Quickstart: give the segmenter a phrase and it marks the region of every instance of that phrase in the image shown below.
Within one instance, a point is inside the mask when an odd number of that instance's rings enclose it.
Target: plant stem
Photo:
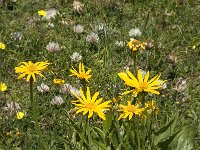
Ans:
[[[138,148],[136,149],[140,150],[140,144],[141,146],[140,141],[140,132],[138,126],[139,125],[136,125],[137,129],[137,142]]]
[[[38,121],[37,115],[36,113],[37,109],[36,102],[33,97],[33,79],[31,76],[30,81],[30,98],[32,110],[32,118],[35,123],[35,127],[36,133],[39,135],[39,139],[41,143],[43,148],[46,150],[47,150],[46,144],[45,144],[43,139],[42,136]]]
[[[136,56],[136,52],[133,52],[133,58],[134,68],[134,72],[136,76],[137,73],[137,65]]]

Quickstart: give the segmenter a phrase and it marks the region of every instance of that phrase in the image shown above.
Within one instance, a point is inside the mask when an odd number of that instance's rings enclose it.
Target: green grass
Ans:
[[[141,0],[122,0],[84,1],[83,12],[79,14],[73,11],[73,1],[69,0],[65,2],[60,0],[39,2],[26,0],[17,0],[13,10],[8,10],[6,2],[0,5],[0,42],[6,43],[6,50],[0,50],[0,81],[5,83],[8,87],[7,91],[0,93],[0,108],[4,107],[7,101],[14,101],[20,104],[21,110],[25,112],[25,117],[21,120],[17,120],[15,111],[9,114],[0,109],[0,149],[16,149],[17,146],[23,149],[40,149],[38,143],[38,136],[35,132],[34,128],[34,124],[31,119],[31,106],[29,98],[29,84],[23,80],[17,80],[17,75],[14,68],[21,62],[30,60],[34,62],[47,60],[51,63],[48,70],[44,74],[46,78],[39,78],[34,85],[34,97],[37,101],[39,121],[42,132],[49,149],[79,149],[79,138],[74,128],[73,123],[69,121],[69,115],[74,123],[81,128],[81,125],[84,120],[80,115],[76,115],[71,111],[74,107],[70,101],[75,99],[69,94],[64,94],[60,93],[59,88],[53,84],[53,79],[58,78],[62,78],[69,84],[79,89],[82,85],[77,78],[69,76],[71,66],[78,67],[72,62],[70,57],[73,52],[79,52],[83,57],[82,61],[86,67],[92,69],[92,77],[88,83],[91,89],[92,93],[99,91],[104,100],[109,100],[120,95],[124,91],[125,87],[122,81],[117,74],[125,70],[126,67],[134,68],[131,64],[133,61],[131,53],[127,46],[120,48],[115,45],[115,41],[123,41],[127,43],[130,39],[129,32],[132,28],[138,27],[143,33],[138,40],[145,41],[150,41],[154,44],[152,48],[143,52],[137,52],[137,58],[138,68],[151,71],[151,77],[161,73],[161,80],[167,80],[167,88],[160,90],[161,94],[158,96],[147,96],[147,98],[156,100],[160,112],[155,119],[156,124],[154,128],[158,129],[169,122],[178,111],[180,113],[177,130],[187,125],[194,124],[195,129],[194,149],[198,149],[200,145],[200,117],[200,104],[199,100],[200,94],[200,58],[199,5],[197,1],[188,1],[183,4],[176,0],[153,0],[149,1]],[[47,10],[53,8],[59,12],[54,19],[49,21],[43,20],[38,16],[37,11],[42,9]],[[62,48],[59,52],[53,53],[46,50],[46,45],[51,41],[59,43]],[[86,36],[92,32],[97,33],[100,39],[98,43],[93,45],[86,42]],[[180,78],[186,80],[187,86],[181,93],[175,90],[176,85]],[[37,86],[43,82],[50,86],[50,92],[42,94],[37,91]],[[64,100],[64,104],[60,106],[55,106],[50,103],[51,99],[59,94]],[[89,121],[90,126],[95,126],[102,130],[102,121],[95,117]],[[79,35],[74,33],[73,29],[76,24],[84,25],[84,32]],[[21,40],[13,40],[10,35],[15,32],[21,32],[23,36]],[[172,54],[176,55],[178,61],[174,63],[169,59],[169,55]],[[95,26],[104,24],[104,30],[95,31]],[[54,27],[48,27],[49,22],[53,23]],[[17,137],[15,134],[17,130],[21,133]],[[13,135],[5,135],[11,131]],[[31,18],[34,25],[30,25]],[[107,146],[111,145],[108,139]],[[66,24],[61,23],[65,20]],[[110,149],[114,149],[112,145]]]

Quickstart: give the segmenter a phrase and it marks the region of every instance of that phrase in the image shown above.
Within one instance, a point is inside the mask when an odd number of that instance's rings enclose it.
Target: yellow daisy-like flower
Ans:
[[[138,93],[143,92],[149,92],[155,94],[161,94],[157,91],[156,91],[157,89],[162,88],[162,84],[167,81],[165,80],[159,80],[159,79],[161,75],[157,75],[153,78],[150,81],[149,78],[150,74],[149,71],[148,71],[143,80],[142,73],[142,72],[139,68],[137,76],[138,79],[136,79],[132,73],[128,70],[126,70],[126,73],[118,73],[119,77],[123,80],[124,80],[126,85],[133,87],[135,89],[128,91],[127,91],[122,94],[127,94],[132,92],[136,98],[138,94]]]
[[[24,114],[23,112],[22,112],[18,112],[16,115],[17,119],[21,120],[22,118],[23,120]]]
[[[120,109],[117,111],[122,111],[123,113],[119,116],[118,120],[120,120],[122,118],[127,118],[127,116],[129,120],[132,119],[133,115],[138,115],[140,116],[144,114],[142,114],[145,109],[146,108],[139,108],[139,104],[137,102],[135,105],[131,105],[131,101],[127,101],[128,105],[127,103],[127,106],[120,104]]]
[[[97,113],[98,116],[104,120],[106,120],[105,115],[102,111],[109,110],[109,107],[112,107],[108,104],[112,102],[111,101],[107,101],[103,103],[101,103],[103,99],[103,98],[96,99],[98,98],[99,92],[96,92],[91,98],[90,91],[89,87],[87,87],[86,98],[85,96],[82,89],[80,87],[80,97],[75,93],[71,93],[79,100],[75,100],[71,102],[77,107],[75,107],[76,113],[77,114],[81,112],[83,112],[83,116],[84,115],[88,113],[88,118],[92,117],[93,113]]]
[[[0,91],[3,92],[7,90],[7,88],[6,84],[1,82],[0,85]]]
[[[91,78],[90,72],[93,70],[89,69],[88,71],[85,71],[85,67],[84,67],[83,63],[79,63],[79,72],[77,72],[74,68],[73,66],[71,70],[70,68],[70,72],[73,73],[69,76],[76,76],[81,79],[84,80],[88,81],[89,78]]]
[[[155,101],[153,100],[151,101],[147,101],[149,102],[145,103],[145,108],[150,114],[152,110],[153,111],[157,114],[159,113],[159,110],[157,106]],[[150,110],[150,111],[149,112],[149,110]]]
[[[136,51],[141,48],[141,49],[145,50],[145,43],[141,42],[138,40],[131,38],[129,42],[128,43],[129,50],[130,49],[134,51]]]
[[[38,13],[39,16],[47,16],[47,15],[46,11],[42,10],[39,10]]]
[[[59,85],[63,85],[65,82],[65,80],[59,79],[55,79],[53,80],[54,84]]]
[[[41,75],[39,76],[44,77],[41,73],[43,70],[47,68],[47,67],[50,63],[47,62],[49,61],[43,62],[39,62],[33,63],[30,61],[26,62],[22,62],[18,65],[20,65],[19,67],[15,67],[15,72],[20,74],[18,78],[16,79],[21,79],[27,75],[26,81],[28,82],[32,76],[33,79],[35,83],[36,79],[35,75]]]
[[[0,49],[5,49],[5,44],[1,42],[0,43]]]

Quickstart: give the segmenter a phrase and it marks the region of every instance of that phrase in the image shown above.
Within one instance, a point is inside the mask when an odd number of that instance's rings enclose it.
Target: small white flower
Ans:
[[[186,81],[187,80],[182,80],[184,79],[180,78],[177,83],[176,86],[176,88],[175,89],[179,92],[183,92],[187,86]]]
[[[89,43],[97,43],[99,40],[99,36],[95,33],[94,32],[90,33],[88,36],[87,34],[86,41]]]
[[[84,31],[84,27],[80,25],[76,25],[75,27],[74,25],[74,32],[79,34],[83,32]]]
[[[141,35],[142,34],[139,28],[133,28],[135,29],[131,29],[129,32],[129,36],[132,37],[136,37]]]
[[[53,18],[54,19],[57,13],[57,10],[53,9],[48,10],[46,11],[47,15],[48,16],[43,16],[43,19],[49,20]]]
[[[69,95],[74,96],[72,93],[74,93],[78,95],[79,97],[80,95],[80,91],[74,87],[69,84],[65,84],[61,87],[61,91],[60,89],[61,93],[66,94],[71,94]]]
[[[23,36],[21,32],[15,32],[11,34],[11,38],[16,41],[21,41],[21,40]]]
[[[167,87],[167,83],[165,81],[162,85],[161,83],[160,85],[162,89],[166,89]],[[159,83],[161,80],[158,80]]]
[[[18,111],[19,109],[20,111],[20,107],[18,103],[13,101],[7,101],[5,106],[3,107],[2,108],[3,111],[6,112],[10,113],[10,114]]]
[[[81,2],[74,0],[73,4],[73,8],[74,12],[76,12],[81,13],[83,10],[84,4],[81,3]]]
[[[48,27],[53,28],[54,26],[54,24],[49,22],[48,25]]]
[[[78,52],[74,52],[71,57],[71,59],[72,61],[77,63],[78,62],[82,59],[82,57]]]
[[[145,77],[147,72],[145,70],[141,70],[142,74],[143,79]]]
[[[46,49],[50,52],[55,52],[60,51],[60,47],[58,43],[53,42],[49,42],[46,46]]]
[[[122,41],[117,41],[116,40],[115,45],[119,47],[123,47],[126,46],[126,42]]]
[[[63,97],[57,96],[55,96],[51,101],[50,103],[54,105],[58,105],[59,106],[63,104],[64,102],[62,98]]]
[[[50,88],[49,87],[49,86],[44,84],[43,82],[40,86],[37,86],[37,90],[42,93],[44,93],[48,92]]]

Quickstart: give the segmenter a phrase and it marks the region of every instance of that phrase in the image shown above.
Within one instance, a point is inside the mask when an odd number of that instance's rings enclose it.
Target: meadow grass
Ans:
[[[176,149],[176,143],[180,144],[187,143],[185,149],[181,146],[180,150],[199,149],[200,143],[200,104],[199,100],[200,94],[200,50],[199,13],[200,3],[190,0],[152,0],[148,1],[142,0],[84,0],[75,7],[72,0],[39,1],[33,0],[19,0],[15,2],[4,0],[0,5],[0,42],[5,43],[5,49],[0,49],[0,82],[7,84],[7,90],[0,93],[0,149],[6,150],[11,149],[57,149],[164,149]],[[128,88],[117,74],[129,69],[136,77],[135,70],[141,69],[145,71],[150,71],[150,79],[161,73],[161,80],[166,80],[167,87],[159,89],[160,95],[150,94],[143,95],[146,99],[155,101],[160,113],[155,114],[145,121],[136,115],[131,120],[123,119],[118,121],[120,104],[126,105],[127,100],[131,97],[132,102],[137,100],[131,95],[120,96]],[[107,100],[112,101],[110,111],[105,111],[106,122],[95,114],[87,120],[87,115],[76,114],[72,101],[77,99],[73,94],[78,92],[81,87],[86,93],[86,85],[90,87],[91,95],[99,91],[99,98],[103,98],[103,103]],[[30,99],[29,83],[24,80],[16,80],[19,75],[15,73],[15,67],[19,66],[19,63],[29,61],[36,62],[49,61],[48,69],[43,72],[44,78],[37,77],[37,81],[33,83],[33,96],[37,106],[36,110],[37,118],[33,119],[32,105]],[[129,30],[139,28],[141,34],[134,37],[145,43],[145,50],[131,51],[127,45],[130,40]],[[86,83],[74,76],[70,76],[72,67],[78,70],[79,62],[83,62],[86,70],[92,69],[91,76]],[[38,15],[39,10],[47,11],[51,9],[57,10],[55,16],[49,19]],[[65,81],[64,86],[62,83],[54,84],[53,79],[61,79]],[[15,116],[18,111],[25,113],[20,119]],[[81,58],[72,58],[73,52],[78,52]],[[39,124],[41,135],[35,130],[37,120]],[[36,87],[46,83],[49,88],[43,86],[41,91]],[[134,55],[136,56],[137,67],[134,63]],[[138,96],[141,101],[142,94]],[[47,47],[50,42],[55,42]],[[174,130],[169,133],[169,128]],[[112,99],[118,97],[118,101]]]

